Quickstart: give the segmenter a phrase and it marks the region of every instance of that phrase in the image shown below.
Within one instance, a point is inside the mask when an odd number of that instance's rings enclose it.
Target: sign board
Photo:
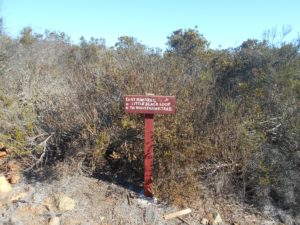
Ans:
[[[125,103],[125,113],[129,113],[148,114],[174,114],[175,112],[175,97],[173,96],[165,96],[145,95],[128,95],[124,97]]]

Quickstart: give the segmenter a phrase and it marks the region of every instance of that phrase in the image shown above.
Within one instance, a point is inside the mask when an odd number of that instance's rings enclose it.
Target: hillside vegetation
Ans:
[[[25,171],[41,170],[62,161],[72,163],[81,170],[98,177],[120,182],[138,185],[143,181],[143,115],[125,115],[123,97],[127,94],[138,94],[153,93],[157,95],[174,95],[176,99],[176,115],[155,116],[155,194],[158,198],[181,205],[190,202],[199,197],[199,180],[218,195],[233,195],[237,198],[275,215],[287,215],[300,221],[300,152],[299,148],[300,132],[300,41],[281,42],[276,39],[256,40],[246,40],[237,48],[220,50],[210,49],[209,43],[197,29],[176,30],[167,39],[167,50],[151,49],[138,42],[134,37],[121,36],[113,48],[107,48],[103,39],[80,40],[80,44],[72,44],[68,36],[60,32],[47,32],[37,35],[29,28],[25,28],[17,39],[2,33],[0,37],[0,142],[11,151],[10,157],[17,159],[23,164]]]

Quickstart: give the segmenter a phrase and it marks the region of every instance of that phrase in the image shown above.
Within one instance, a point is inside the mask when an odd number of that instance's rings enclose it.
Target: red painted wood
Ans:
[[[175,97],[173,96],[164,96],[144,95],[126,95],[125,97],[124,95],[125,109],[125,113],[130,113],[149,114],[174,114],[175,112]]]
[[[153,146],[154,124],[154,114],[175,114],[175,96],[166,96],[144,95],[125,95],[124,98],[125,109],[125,113],[132,113],[145,114],[144,122],[145,122],[144,150],[144,195],[147,197],[153,197],[152,183],[153,181]]]
[[[144,117],[145,125],[145,131],[144,152],[144,195],[147,197],[153,197],[152,189],[153,175],[153,144],[154,124],[154,118],[153,120],[154,115],[152,114],[145,114],[145,119]]]

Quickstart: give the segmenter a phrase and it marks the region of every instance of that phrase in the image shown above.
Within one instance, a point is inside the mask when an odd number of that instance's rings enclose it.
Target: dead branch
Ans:
[[[184,219],[180,217],[177,217],[180,221],[186,224],[190,225],[191,224]]]
[[[39,164],[41,164],[42,163],[44,158],[46,154],[47,148],[47,141],[54,135],[52,134],[48,136],[45,140],[38,144],[38,146],[43,146],[43,152],[40,157],[32,166],[25,170],[30,170],[32,169]]]
[[[163,216],[165,220],[173,219],[174,218],[178,217],[191,213],[191,209],[189,208],[182,210],[177,212],[166,214]]]

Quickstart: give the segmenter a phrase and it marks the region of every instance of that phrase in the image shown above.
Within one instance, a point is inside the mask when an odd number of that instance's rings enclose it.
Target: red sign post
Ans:
[[[148,197],[152,197],[153,195],[152,191],[153,173],[153,147],[154,125],[154,114],[175,114],[175,96],[166,96],[144,95],[126,95],[124,100],[125,104],[125,113],[132,113],[145,114],[144,119],[145,124],[144,145],[144,195]]]

